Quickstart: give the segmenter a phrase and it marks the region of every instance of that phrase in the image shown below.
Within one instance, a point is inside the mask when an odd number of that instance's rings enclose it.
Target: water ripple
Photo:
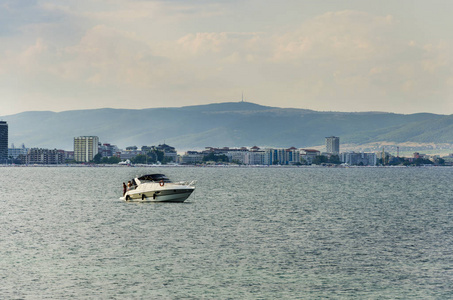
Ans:
[[[402,168],[396,169],[362,168],[340,169],[306,168],[166,168],[161,170],[146,168],[0,168],[1,191],[0,214],[0,280],[0,298],[156,298],[173,299],[228,298],[269,299],[276,298],[299,299],[315,298],[396,299],[445,299],[453,297],[453,187],[451,183],[453,168]],[[133,176],[152,172],[162,172],[177,180],[198,180],[198,187],[186,204],[149,204],[127,203],[120,201],[121,183]]]

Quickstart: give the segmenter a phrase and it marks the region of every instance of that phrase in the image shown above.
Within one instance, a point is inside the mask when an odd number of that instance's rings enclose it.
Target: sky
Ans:
[[[325,111],[381,111],[401,113],[427,112],[453,115],[453,17],[453,1],[389,0],[374,1],[256,0],[173,0],[161,1],[147,0],[0,0],[0,116],[35,110],[59,111],[110,107],[136,109],[160,107],[176,107],[223,102],[240,101],[243,93],[245,101],[269,106],[301,108]]]

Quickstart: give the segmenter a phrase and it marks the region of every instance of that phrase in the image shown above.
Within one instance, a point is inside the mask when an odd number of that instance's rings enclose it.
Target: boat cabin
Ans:
[[[166,183],[171,181],[163,174],[151,174],[147,175],[144,175],[140,177],[136,178],[141,182],[143,181],[156,182],[160,182],[162,181]]]

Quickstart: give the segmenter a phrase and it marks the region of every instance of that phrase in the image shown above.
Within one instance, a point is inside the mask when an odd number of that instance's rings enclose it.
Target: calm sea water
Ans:
[[[0,168],[0,299],[68,298],[167,299],[320,299],[453,299],[453,168],[361,168],[339,169],[317,168],[34,168]],[[122,182],[136,175],[161,172],[176,180],[198,180],[197,190],[184,204],[126,203],[119,200]]]

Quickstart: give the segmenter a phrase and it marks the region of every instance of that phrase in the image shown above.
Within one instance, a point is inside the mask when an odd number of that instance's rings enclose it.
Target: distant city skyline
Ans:
[[[451,132],[445,127],[453,121],[453,116],[426,114],[402,115],[388,113],[350,113],[328,112],[322,113],[297,109],[281,109],[237,102],[177,108],[137,110],[107,109],[67,111],[62,113],[42,112],[30,112],[8,117],[9,130],[9,143],[22,144],[33,147],[73,149],[73,136],[92,135],[101,137],[104,142],[113,143],[121,148],[133,145],[144,145],[168,143],[179,149],[202,149],[207,146],[216,147],[224,145],[239,147],[256,145],[262,147],[283,146],[313,147],[325,144],[325,137],[333,135],[342,137],[342,142],[348,150],[369,150],[392,144],[411,149],[410,151],[429,149],[438,149],[450,153],[453,146]],[[422,135],[420,129],[425,129]]]
[[[451,1],[408,1],[329,0],[323,1],[291,0],[260,2],[255,0],[235,1],[204,0],[182,1],[136,0],[132,1],[44,0],[25,1],[5,0],[0,5],[0,117],[27,111],[61,111],[110,107],[136,109],[162,107],[175,107],[235,101],[245,100],[263,105],[324,111],[378,111],[402,113],[428,112],[442,114],[453,114],[453,37],[450,32],[453,22],[450,16],[453,6]]]

